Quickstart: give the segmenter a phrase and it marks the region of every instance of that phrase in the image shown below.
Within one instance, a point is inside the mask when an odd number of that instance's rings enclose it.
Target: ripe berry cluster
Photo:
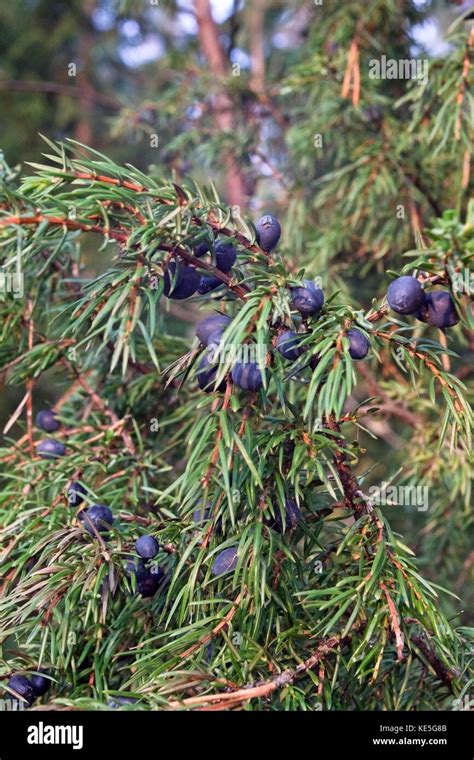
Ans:
[[[223,282],[217,275],[201,275],[195,265],[173,260],[168,266],[164,276],[163,292],[166,297],[175,300],[183,300],[196,294],[205,295],[223,286]],[[223,238],[216,241],[212,251],[209,243],[203,242],[193,247],[193,254],[195,258],[202,258],[207,255],[212,255],[217,269],[224,274],[229,274],[237,259],[237,251],[234,245]],[[281,234],[281,228],[279,222],[270,215],[265,215],[256,224],[257,241],[262,249],[268,253],[276,246]]]
[[[21,698],[20,703],[25,703],[30,707],[38,697],[44,696],[51,686],[51,681],[42,674],[46,671],[40,671],[38,674],[28,677],[21,675],[13,675],[8,681],[7,686],[14,694],[10,692],[6,693],[7,698],[14,701],[19,701],[15,695]]]
[[[417,319],[442,329],[454,326],[459,320],[452,297],[448,291],[426,292],[414,276],[402,276],[392,281],[387,292],[387,301],[390,308],[400,315],[414,315]],[[307,328],[308,322],[319,319],[324,308],[325,298],[323,291],[312,280],[304,279],[301,285],[290,288],[289,301],[292,310],[299,313],[302,329],[298,331],[284,327],[279,327],[273,340],[275,349],[288,362],[297,362],[309,349],[305,341],[310,334]],[[195,334],[204,348],[196,373],[199,388],[206,392],[225,391],[227,377],[216,387],[218,367],[212,355],[232,321],[229,316],[220,313],[207,316],[197,326]],[[135,555],[127,557],[126,574],[135,578],[137,591],[143,598],[152,597],[164,586],[166,573],[154,560],[160,552],[160,545],[153,535],[142,535],[135,542]],[[215,275],[200,275],[196,266],[172,260],[164,276],[164,295],[171,299],[185,299],[196,293],[205,294],[215,290],[224,283]],[[86,531],[94,538],[102,537],[106,541],[114,521],[111,509],[102,503],[80,508],[78,517]],[[281,534],[294,531],[303,518],[301,510],[294,498],[287,497],[282,507],[272,504],[273,517],[266,519],[267,526]],[[193,249],[196,259],[211,254],[219,271],[228,274],[237,260],[237,251],[233,244],[222,238],[211,249],[209,243],[202,243]],[[236,361],[229,376],[234,386],[247,391],[258,391],[264,383],[264,374],[256,362]],[[48,690],[50,682],[41,675],[30,677],[15,674],[7,685],[29,705]],[[262,250],[269,253],[276,247],[281,235],[280,222],[270,215],[264,215],[257,224],[257,240]],[[235,570],[238,563],[238,546],[229,546],[216,555],[211,566],[212,574],[216,579]],[[364,360],[370,349],[370,340],[360,329],[351,328],[346,331],[349,354],[354,361]],[[42,458],[53,459],[65,455],[65,445],[51,437],[38,443],[37,452]],[[41,410],[36,417],[36,425],[47,433],[56,433],[61,427],[54,410]],[[87,497],[87,489],[77,480],[68,487],[67,496],[70,507],[79,508]],[[193,521],[199,529],[212,519],[212,506],[200,504],[193,513]],[[319,356],[312,356],[304,366],[317,367]],[[222,523],[220,519],[215,522],[215,533],[222,533]]]
[[[60,442],[52,438],[46,438],[38,443],[36,449],[39,456],[45,459],[55,459],[65,455],[65,446]],[[36,426],[48,433],[56,432],[60,427],[60,423],[57,418],[56,413],[52,410],[40,410],[36,417]]]
[[[180,300],[188,298],[196,293],[203,295],[208,293],[223,285],[223,281],[214,275],[201,276],[194,265],[172,261],[168,267],[164,277],[164,286],[163,291],[165,296],[174,300]],[[225,274],[229,273],[235,263],[237,256],[237,251],[232,244],[224,240],[220,240],[216,244],[214,250],[215,263],[218,270]],[[201,258],[211,252],[208,243],[202,243],[194,248],[193,253],[196,258]]]
[[[389,306],[396,312],[404,315],[413,314],[420,320],[440,328],[451,327],[459,321],[451,295],[446,291],[426,293],[418,280],[411,276],[402,276],[393,281],[388,288],[387,297]],[[198,365],[196,375],[199,388],[207,392],[224,392],[226,385],[226,377],[216,386],[218,366],[214,354],[231,319],[222,313],[205,317],[197,326],[196,335],[205,350]],[[301,315],[303,326],[308,319],[318,319],[324,306],[324,293],[312,280],[302,280],[302,285],[291,288],[290,306]],[[275,348],[285,360],[295,362],[309,349],[304,340],[309,333],[281,327],[275,339]],[[264,383],[264,373],[255,361],[237,362],[233,364],[230,377],[235,386],[247,391],[258,391]],[[281,234],[280,223],[273,217],[267,214],[257,223],[257,239],[263,250],[269,252],[276,246]],[[349,344],[347,350],[354,361],[364,360],[370,349],[370,341],[364,332],[356,328],[349,328],[345,334]],[[319,362],[319,356],[312,356],[308,363],[313,370]]]
[[[218,367],[213,355],[220,342],[224,332],[231,322],[230,318],[222,313],[205,317],[197,326],[196,335],[205,349],[197,368],[196,375],[199,388],[207,392],[224,392],[226,385],[224,378],[216,388],[215,384]],[[316,319],[320,316],[325,301],[323,291],[310,280],[303,280],[303,285],[291,288],[290,299],[291,308],[300,313],[304,325],[309,318]],[[231,380],[235,386],[247,391],[257,391],[264,385],[264,374],[257,362],[247,361],[235,361],[231,371]],[[276,348],[285,359],[295,362],[308,348],[301,344],[307,333],[297,333],[292,330],[286,329],[279,332],[276,338]],[[281,235],[281,227],[277,219],[270,215],[264,215],[257,224],[257,241],[262,249],[268,253],[277,245]],[[346,333],[349,343],[349,353],[354,360],[364,359],[368,353],[371,344],[365,334],[356,328],[351,328]],[[314,356],[309,359],[309,365],[314,369],[319,361],[318,357]],[[202,255],[200,249],[197,255]],[[202,251],[209,250],[204,247]]]
[[[149,597],[154,595],[164,580],[165,574],[161,567],[154,565],[150,568],[145,561],[152,559],[159,553],[159,544],[153,536],[144,535],[137,539],[135,546],[139,559],[137,563],[133,562],[127,564],[127,569],[135,575],[137,583],[137,589],[142,597]],[[83,507],[78,514],[79,519],[88,533],[95,538],[99,536],[106,540],[115,519],[110,508],[103,504],[94,504],[87,508]],[[42,458],[54,458],[64,455],[65,451],[64,445],[53,439],[45,439],[38,444],[37,451]],[[41,410],[36,417],[36,425],[47,432],[55,432],[61,427],[54,410]],[[67,491],[67,499],[70,506],[74,508],[80,507],[87,495],[87,490],[79,481],[73,481]]]
[[[441,329],[452,327],[459,322],[454,303],[450,293],[442,290],[426,293],[417,279],[411,276],[403,276],[394,280],[390,285],[387,292],[387,301],[392,310],[402,315],[413,315],[421,321]]]
[[[199,363],[196,374],[199,388],[205,392],[224,391],[226,384],[224,380],[215,388],[215,383],[218,367],[213,357],[224,332],[232,321],[228,316],[221,314],[206,316],[197,326],[196,335],[201,343],[206,349]],[[324,292],[309,280],[304,280],[304,285],[292,289],[292,305],[305,319],[309,317],[318,318],[324,303]],[[250,361],[236,361],[232,367],[231,378],[234,385],[246,391],[258,391],[264,383],[264,377],[258,363]],[[306,334],[285,329],[276,336],[276,349],[286,360],[295,361],[308,349],[302,343]],[[371,344],[362,332],[354,328],[347,331],[349,342],[349,353],[354,360],[365,359]],[[309,364],[314,369],[318,361],[318,357],[311,357]]]
[[[139,558],[136,562],[132,557],[128,562],[126,568],[128,575],[135,575],[138,591],[142,597],[153,597],[165,578],[164,570],[155,564],[150,566],[147,561],[155,558],[159,552],[160,548],[158,541],[151,535],[143,535],[136,540],[135,549]],[[100,534],[105,538],[114,521],[111,510],[104,505],[99,504],[80,511],[78,515],[87,531],[93,536]],[[71,493],[75,507],[83,501],[82,495],[86,491],[77,483],[73,483],[68,492],[71,504]],[[77,487],[82,488],[80,492]]]
[[[132,557],[127,564],[127,574],[135,576],[137,588],[140,595],[145,598],[154,596],[162,584],[165,578],[165,572],[161,567],[155,564],[149,564],[148,560],[153,560],[159,552],[160,546],[157,540],[152,535],[143,535],[135,541],[135,550],[139,557],[136,562]]]
[[[88,508],[82,508],[78,515],[88,533],[94,537],[98,533],[107,536],[109,528],[114,524],[114,518],[110,508],[102,504],[94,504]],[[74,480],[69,487],[67,493],[67,497],[69,505],[75,508],[79,507],[83,502],[88,492],[80,482]]]

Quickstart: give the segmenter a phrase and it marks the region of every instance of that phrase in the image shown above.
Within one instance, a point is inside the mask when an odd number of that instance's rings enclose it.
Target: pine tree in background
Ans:
[[[180,54],[170,46],[161,74],[166,82],[156,97],[160,156],[147,171],[76,142],[46,139],[46,156],[29,175],[2,163],[0,217],[3,285],[1,367],[7,385],[22,388],[21,400],[9,416],[2,449],[0,641],[0,675],[8,692],[33,704],[94,709],[410,710],[453,709],[472,692],[472,630],[463,612],[472,579],[471,414],[466,384],[472,375],[472,258],[474,250],[474,203],[471,191],[473,27],[462,15],[451,24],[447,53],[429,62],[426,82],[373,75],[380,60],[426,60],[414,47],[413,31],[431,9],[387,0],[341,4],[253,3],[235,11],[221,35],[207,0],[195,0],[196,31]],[[46,382],[55,388],[54,410],[37,415],[39,387]],[[122,12],[153,27],[153,18],[131,3]],[[200,319],[193,342],[174,321]],[[124,108],[112,125],[122,137],[133,108]],[[236,51],[248,51],[249,68],[235,68]],[[90,250],[98,263],[96,275],[90,275]],[[173,18],[174,3],[159,12]]]

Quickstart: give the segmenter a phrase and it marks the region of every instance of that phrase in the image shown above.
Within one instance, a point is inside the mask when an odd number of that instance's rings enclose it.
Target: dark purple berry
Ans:
[[[36,416],[36,426],[49,433],[57,431],[60,427],[60,423],[57,419],[56,414],[53,410],[40,410]]]
[[[419,320],[439,328],[445,328],[452,327],[457,324],[459,320],[451,294],[447,291],[436,291],[434,292],[425,294],[424,300],[419,310],[416,315]]]
[[[294,529],[300,521],[302,516],[299,508],[296,502],[292,499],[285,499],[285,510],[284,521],[283,523],[281,511],[279,505],[274,506],[275,515],[275,519],[271,522],[271,526],[280,533],[283,533],[287,530]]]
[[[61,443],[53,439],[44,439],[37,444],[36,450],[39,456],[46,459],[55,459],[65,455],[65,446]]]
[[[205,318],[199,322],[196,328],[196,335],[202,344],[207,346],[209,341],[210,336],[217,332],[223,333],[232,320],[226,314],[214,314]]]
[[[136,563],[132,560],[127,565],[127,575],[135,575],[136,579],[138,593],[144,598],[148,598],[154,596],[156,592],[164,580],[165,574],[161,567],[153,565],[149,568],[141,558]]]
[[[143,598],[149,598],[155,595],[163,581],[164,577],[164,571],[158,567],[154,573],[151,569],[148,575],[140,580],[137,580],[137,590]]]
[[[128,578],[135,576],[137,581],[143,578],[145,578],[148,572],[148,569],[143,559],[137,559],[133,557],[129,557],[126,563],[125,569],[125,573]]]
[[[212,363],[209,352],[207,352],[202,358],[198,366],[196,374],[199,388],[207,393],[215,392],[221,392],[225,390],[226,386],[225,380],[222,380],[216,389],[215,382],[218,368],[218,364]]]
[[[82,513],[82,518],[87,531],[93,536],[95,535],[95,531],[102,533],[107,533],[109,528],[113,525],[114,519],[111,511],[107,506],[98,504],[100,505],[93,505]]]
[[[276,347],[280,354],[287,360],[294,361],[304,353],[305,349],[300,347],[301,340],[304,336],[298,334],[290,330],[288,330],[279,334],[276,341]]]
[[[86,489],[82,485],[82,484],[76,481],[72,483],[68,489],[67,493],[67,497],[70,507],[78,507],[84,500],[84,498],[87,493]]]
[[[209,502],[205,508],[200,500],[198,508],[194,510],[192,517],[194,523],[198,526],[203,527],[207,523],[213,519],[213,511],[212,504]],[[215,523],[214,528],[216,534],[222,534],[222,521],[220,517]]]
[[[388,303],[391,309],[397,313],[405,315],[415,314],[422,304],[424,299],[424,292],[420,283],[415,277],[409,276],[402,276],[393,281],[388,287],[387,296]]]
[[[254,362],[242,363],[237,362],[233,367],[231,375],[234,383],[242,389],[252,391],[258,390],[263,384],[263,376],[258,364]]]
[[[219,349],[221,344],[222,338],[222,333],[220,330],[216,330],[209,336],[208,345],[208,351],[207,353],[211,362],[216,363],[219,357]]]
[[[210,505],[204,507],[201,502],[200,505],[193,513],[193,520],[195,524],[201,524],[210,520],[212,516],[212,509]]]
[[[269,214],[268,214],[261,217],[257,223],[256,227],[257,235],[257,241],[263,251],[270,252],[277,244],[281,235],[281,228],[280,224],[276,218]]]
[[[164,285],[163,292],[165,296],[175,300],[181,300],[192,296],[198,289],[201,278],[195,267],[172,261],[169,265],[164,277]]]
[[[200,258],[204,256],[208,251],[209,253],[209,244],[206,242],[202,242],[193,247],[193,253],[195,257]]]
[[[31,683],[35,697],[39,697],[44,695],[48,691],[51,686],[51,680],[39,674],[31,676]],[[39,673],[44,673],[47,672],[43,670]]]
[[[231,547],[226,549],[219,554],[214,561],[211,570],[212,574],[216,577],[234,570],[237,564],[237,547]]]
[[[147,559],[151,559],[157,555],[159,551],[159,543],[153,536],[149,535],[146,535],[139,537],[135,543],[135,548],[140,557]]]
[[[215,247],[215,255],[217,268],[224,273],[228,273],[232,269],[237,257],[237,252],[235,248],[231,243],[220,241]]]
[[[107,702],[107,706],[111,709],[118,709],[124,705],[133,704],[137,703],[137,699],[117,696],[112,697],[114,698]]]
[[[200,295],[204,295],[224,285],[222,280],[216,276],[212,275],[213,276],[201,276],[197,291]]]
[[[293,308],[300,312],[304,317],[318,315],[324,305],[324,296],[323,291],[319,288],[310,280],[303,280],[305,287],[296,287],[292,288],[292,304]]]
[[[370,343],[366,336],[360,331],[354,328],[347,331],[347,337],[349,340],[349,354],[353,360],[361,360],[366,357],[370,348]]]
[[[30,706],[32,705],[35,699],[35,694],[31,682],[27,677],[20,675],[14,675],[8,680],[7,686],[19,695]],[[16,699],[15,695],[9,694],[10,699]]]

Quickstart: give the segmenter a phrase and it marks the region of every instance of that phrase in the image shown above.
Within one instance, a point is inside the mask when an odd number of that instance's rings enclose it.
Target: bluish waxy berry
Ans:
[[[424,292],[420,283],[415,277],[409,276],[402,276],[393,281],[388,287],[387,296],[388,303],[391,309],[397,313],[405,315],[415,314],[422,304],[424,299]]]
[[[194,523],[198,525],[207,522],[211,519],[212,515],[212,507],[209,505],[204,507],[201,502],[200,505],[193,513],[193,519]]]
[[[290,330],[286,330],[278,335],[276,342],[276,347],[280,354],[287,360],[294,361],[300,357],[304,353],[305,349],[300,347],[300,343],[304,336],[298,334]]]
[[[292,288],[292,307],[299,311],[303,317],[318,315],[324,305],[324,294],[322,290],[315,285],[313,281],[309,280],[303,280],[305,286]]]
[[[194,523],[198,526],[203,526],[207,523],[213,519],[213,508],[211,503],[209,503],[204,507],[201,500],[198,507],[194,511],[192,517]],[[222,521],[220,517],[214,524],[214,530],[216,534],[222,534]]]
[[[127,575],[135,575],[138,593],[144,598],[148,598],[154,596],[156,592],[162,583],[165,577],[165,573],[161,567],[154,565],[148,567],[142,558],[136,562],[132,560],[127,563]]]
[[[122,697],[118,696],[114,696],[113,699],[107,701],[107,706],[111,709],[118,709],[125,705],[131,704],[135,704],[138,700],[134,698]]]
[[[202,344],[207,346],[209,341],[210,336],[217,332],[223,333],[232,320],[226,314],[214,314],[205,318],[199,322],[196,328],[196,335]]]
[[[274,506],[275,518],[271,524],[274,529],[281,533],[295,528],[300,521],[302,516],[299,508],[296,502],[292,499],[285,499],[285,510],[284,521],[283,523],[281,511],[279,505]]]
[[[109,528],[113,525],[114,519],[111,511],[107,506],[98,504],[100,505],[93,505],[82,513],[81,518],[83,521],[87,531],[93,536],[95,535],[95,531],[102,533],[107,533]]]
[[[349,340],[349,354],[353,360],[361,360],[366,357],[370,348],[370,343],[366,336],[360,331],[357,329],[353,328],[347,331],[347,337]]]
[[[19,695],[30,706],[32,705],[35,699],[35,694],[30,680],[26,676],[18,675],[14,675],[8,680],[7,686]],[[15,695],[9,694],[10,699],[15,699]]]
[[[87,493],[86,489],[79,482],[75,481],[76,482],[72,482],[68,489],[67,493],[67,497],[69,505],[74,508],[79,506],[84,500],[84,498]]]
[[[135,548],[140,557],[147,559],[151,559],[157,555],[159,551],[159,543],[153,536],[149,535],[146,535],[139,537],[135,543]]]
[[[60,427],[60,423],[57,419],[56,414],[53,410],[40,410],[36,416],[36,426],[49,433],[57,431]]]
[[[234,570],[237,564],[237,547],[230,547],[220,553],[213,562],[211,570],[212,574],[216,577],[232,571]]]
[[[223,241],[219,241],[215,247],[215,253],[216,265],[219,270],[227,274],[232,268],[235,263],[237,256],[237,252],[235,248],[231,243]]]
[[[254,362],[242,363],[237,362],[233,367],[231,375],[234,383],[242,389],[252,391],[258,390],[263,384],[263,376],[258,364]]]
[[[196,374],[199,388],[207,393],[215,392],[221,392],[225,390],[226,386],[225,380],[222,380],[216,389],[215,384],[216,377],[217,375],[218,365],[211,362],[210,356],[207,352],[200,361]]]
[[[135,576],[138,580],[141,578],[146,577],[148,571],[145,563],[143,559],[137,559],[129,556],[126,563],[125,568],[125,575],[129,578]]]
[[[271,215],[268,214],[261,217],[257,223],[256,227],[257,235],[257,241],[262,250],[269,252],[277,245],[281,235],[281,226],[277,219]]]
[[[172,261],[164,275],[164,285],[163,292],[165,296],[175,300],[181,300],[192,296],[198,289],[201,278],[195,267],[178,262]]]
[[[381,109],[376,106],[370,105],[363,109],[362,110],[362,116],[365,121],[372,126],[377,129],[379,129],[383,118],[383,113]]]
[[[39,674],[31,676],[31,684],[35,697],[39,697],[44,695],[48,691],[51,686],[51,681],[43,676]],[[43,670],[39,673],[44,673],[47,672]]]
[[[220,330],[216,330],[209,336],[208,345],[208,349],[207,353],[209,357],[210,361],[216,363],[219,359],[219,351],[221,343],[222,337],[222,333]]]
[[[204,295],[224,285],[223,281],[214,275],[209,276],[201,276],[197,291],[200,295]]]
[[[137,580],[137,590],[143,598],[149,598],[154,596],[158,590],[164,579],[164,571],[158,567],[155,573],[150,570],[150,573],[144,578]]]
[[[436,327],[441,328],[446,328],[451,327],[457,324],[459,320],[451,294],[447,291],[434,291],[436,292],[426,293],[424,300],[419,310],[416,315],[419,320]]]
[[[53,439],[44,439],[37,444],[36,450],[39,456],[46,459],[55,459],[65,455],[65,446],[61,443]]]
[[[193,253],[195,257],[200,258],[204,256],[208,251],[209,253],[209,244],[206,242],[202,242],[193,247]]]
[[[205,655],[204,655],[206,663],[210,664],[211,663],[214,656],[215,646],[214,642],[212,640],[205,648]]]

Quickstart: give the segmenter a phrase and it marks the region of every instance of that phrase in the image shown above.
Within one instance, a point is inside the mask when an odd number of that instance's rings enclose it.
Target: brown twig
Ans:
[[[211,476],[215,466],[217,463],[219,455],[219,445],[223,435],[222,427],[218,427],[215,438],[214,446],[209,465],[206,474],[202,479],[203,488],[207,488],[209,484]],[[232,382],[228,379],[226,386],[226,388],[222,405],[222,412],[228,409],[232,392]]]
[[[438,367],[421,352],[411,345],[399,340],[394,334],[386,333],[380,331],[376,331],[375,334],[385,340],[393,342],[407,350],[410,355],[421,360],[429,370],[433,373],[440,383],[448,392],[452,399],[457,412],[462,413],[463,409],[456,392],[449,385],[443,377]]]
[[[404,643],[403,634],[400,627],[400,622],[397,610],[394,602],[386,586],[383,582],[379,582],[380,588],[384,591],[389,609],[392,630],[395,636],[397,656],[399,662],[403,661],[403,649]]]
[[[370,506],[365,500],[361,492],[359,484],[350,466],[342,449],[343,445],[343,441],[340,427],[333,415],[330,415],[326,421],[329,428],[338,434],[338,438],[335,441],[338,447],[334,454],[334,462],[340,478],[343,489],[344,497],[344,506],[353,513],[356,519],[358,519],[371,512]]]
[[[173,200],[167,199],[157,195],[156,190],[152,188],[148,188],[138,183],[92,172],[76,171],[72,170],[63,176],[75,179],[79,179],[91,182],[98,182],[124,188],[140,194],[145,194],[152,195],[156,201],[163,205],[173,205]],[[203,226],[206,224],[216,233],[235,238],[246,250],[253,253],[264,254],[258,245],[251,243],[246,236],[236,230],[232,230],[222,226],[219,222],[214,219],[211,213],[205,221],[199,216],[193,215],[192,222],[199,226]]]
[[[456,674],[450,671],[448,667],[439,659],[435,651],[430,646],[428,641],[421,635],[414,634],[410,636],[410,640],[420,651],[441,681],[453,692],[453,681],[456,676]]]
[[[85,223],[70,219],[42,214],[38,214],[30,216],[13,216],[0,218],[0,229],[9,226],[34,225],[38,225],[44,222],[55,225],[61,226],[71,230],[80,230],[86,232],[96,232],[122,242],[126,242],[129,236],[125,233],[117,230],[112,230],[98,225]]]
[[[235,615],[245,592],[245,588],[236,598],[230,610],[219,622],[212,630],[211,632],[205,635],[196,643],[190,647],[184,652],[180,654],[180,659],[184,659],[188,657],[203,646],[207,644],[223,630],[227,628]]]
[[[337,635],[322,641],[312,655],[292,670],[288,669],[268,681],[261,684],[223,693],[196,696],[177,701],[171,701],[168,706],[172,709],[179,709],[183,707],[196,707],[208,704],[219,703],[226,709],[237,704],[257,698],[268,698],[273,692],[290,684],[296,679],[303,676],[317,665],[326,657],[333,652],[343,643],[350,638],[350,634],[344,639]]]
[[[123,243],[129,239],[126,231],[112,229],[96,224],[90,224],[61,217],[57,217],[40,214],[32,216],[13,216],[0,218],[0,228],[17,225],[36,225],[46,222],[53,225],[62,226],[72,230],[80,230],[84,232],[95,232]],[[232,278],[215,267],[195,257],[181,246],[162,243],[161,248],[172,253],[173,257],[178,256],[185,261],[208,271],[218,278],[231,290],[237,294],[240,298],[244,299],[249,291],[247,287],[233,282]],[[227,229],[225,234],[232,235]],[[124,181],[121,186],[127,186]]]
[[[75,367],[63,356],[61,362],[72,374],[76,376],[78,382],[94,402],[99,409],[117,426],[126,446],[127,450],[134,456],[137,451],[130,435],[124,427],[125,421],[119,419],[117,415],[110,409],[97,392],[93,390],[87,381]]]

